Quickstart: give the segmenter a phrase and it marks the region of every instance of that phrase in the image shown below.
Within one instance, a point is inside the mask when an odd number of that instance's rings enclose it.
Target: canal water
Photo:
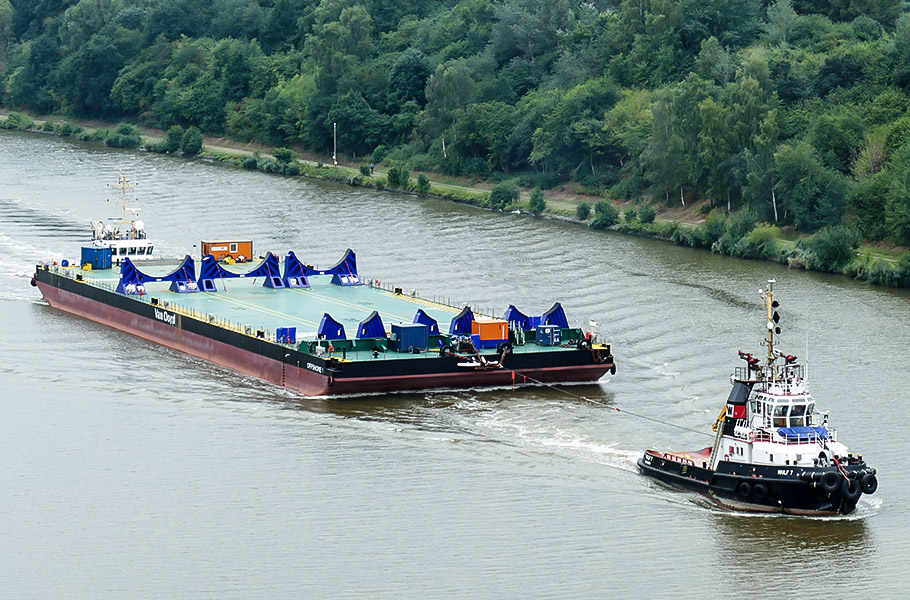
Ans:
[[[742,261],[649,240],[449,203],[269,175],[178,158],[105,149],[56,138],[0,132],[0,468],[0,581],[8,598],[245,598],[510,598],[844,596],[898,597],[909,589],[910,481],[905,413],[910,382],[910,294],[765,263]],[[110,188],[120,170],[137,182],[142,218],[162,254],[198,253],[200,239],[253,238],[256,252],[293,250],[309,263],[332,265],[349,246],[357,251],[361,273],[421,294],[502,312],[510,303],[534,315],[560,300],[571,320],[612,343],[619,371],[595,384],[566,388],[592,403],[554,389],[431,392],[341,400],[309,399],[47,307],[28,282],[37,261],[77,257],[80,244],[90,236],[88,221],[116,214]],[[644,449],[699,449],[710,438],[609,409],[615,407],[707,433],[728,392],[737,350],[759,352],[763,326],[759,288],[775,277],[782,304],[782,349],[808,360],[812,391],[845,442],[879,470],[880,491],[862,499],[854,515],[829,520],[722,513],[697,495],[674,490],[639,475],[634,461]]]

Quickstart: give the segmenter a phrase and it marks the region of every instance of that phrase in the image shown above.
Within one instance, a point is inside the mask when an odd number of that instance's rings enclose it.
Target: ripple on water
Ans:
[[[903,523],[910,489],[894,446],[894,421],[910,383],[904,362],[910,295],[614,234],[442,202],[272,176],[172,157],[112,151],[68,141],[0,132],[4,200],[0,198],[0,325],[0,378],[5,386],[0,459],[6,484],[0,524],[8,552],[0,563],[8,595],[27,597],[167,596],[374,597],[669,597],[792,594],[794,590],[893,595],[909,583],[903,559],[910,547]],[[60,312],[41,304],[27,281],[36,261],[78,251],[88,221],[107,214],[105,187],[121,167],[136,181],[147,229],[168,254],[183,254],[207,237],[251,237],[258,252],[293,250],[313,264],[333,264],[348,246],[356,250],[365,277],[501,311],[511,303],[534,315],[560,300],[571,318],[613,344],[619,372],[595,385],[550,389],[435,392],[339,400],[300,398],[267,384]],[[667,450],[700,447],[702,436],[635,418],[633,412],[706,432],[729,390],[728,377],[738,349],[756,351],[762,323],[755,318],[756,291],[769,276],[776,276],[784,306],[785,342],[801,350],[810,329],[813,390],[846,441],[879,469],[882,488],[849,518],[829,520],[730,516],[636,474],[635,461],[645,447]],[[737,572],[734,592],[718,587],[718,573]]]

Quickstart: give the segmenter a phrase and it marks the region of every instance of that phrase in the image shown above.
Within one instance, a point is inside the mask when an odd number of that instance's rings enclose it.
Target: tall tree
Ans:
[[[389,93],[391,106],[399,107],[405,103],[412,100],[420,106],[426,105],[426,95],[425,91],[427,82],[433,71],[430,59],[421,50],[414,48],[410,48],[399,56],[389,71]]]
[[[775,155],[779,177],[776,187],[779,192],[786,216],[793,222],[800,231],[814,232],[823,227],[839,224],[844,214],[844,200],[846,185],[842,176],[824,167],[813,148],[807,142],[799,141],[792,144],[783,145]]]
[[[746,200],[762,213],[767,213],[766,209],[770,208],[775,224],[779,219],[778,205],[775,187],[778,176],[776,168],[775,156],[781,131],[778,125],[778,110],[774,109],[768,113],[761,125],[759,135],[753,139],[753,148],[744,150],[746,162],[746,184],[743,190],[743,195]]]
[[[672,114],[674,96],[670,89],[664,89],[657,92],[655,102],[652,107],[653,116],[651,138],[641,157],[647,179],[655,186],[657,192],[665,196],[665,200],[669,205],[671,193],[679,192],[681,204],[685,205],[683,187],[687,180],[687,175],[691,170],[690,156],[685,152],[683,140],[674,128]]]

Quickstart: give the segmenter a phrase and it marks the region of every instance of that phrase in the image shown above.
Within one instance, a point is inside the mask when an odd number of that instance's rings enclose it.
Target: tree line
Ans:
[[[159,0],[0,0],[0,90],[4,106],[46,113],[132,121],[160,128],[197,128],[206,133],[323,153],[332,150],[335,122],[339,151],[353,159],[368,159],[417,170],[491,178],[545,189],[568,181],[608,198],[647,199],[670,205],[704,201],[727,212],[748,209],[754,219],[808,233],[844,225],[865,241],[910,245],[910,20],[897,0],[463,0]]]

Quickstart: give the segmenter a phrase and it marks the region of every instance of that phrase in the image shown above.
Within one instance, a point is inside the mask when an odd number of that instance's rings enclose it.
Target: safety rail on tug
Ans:
[[[733,381],[750,382],[754,384],[753,390],[767,393],[788,395],[793,394],[807,394],[806,385],[805,369],[803,365],[789,364],[783,367],[767,366],[756,369],[752,367],[734,367],[734,373],[732,377]]]
[[[821,440],[835,442],[837,441],[837,434],[835,429],[826,427],[827,435],[823,436],[817,433],[797,434],[795,439],[780,435],[776,431],[758,430],[754,432],[754,442],[768,442],[781,445],[789,446],[811,444],[816,443]]]

